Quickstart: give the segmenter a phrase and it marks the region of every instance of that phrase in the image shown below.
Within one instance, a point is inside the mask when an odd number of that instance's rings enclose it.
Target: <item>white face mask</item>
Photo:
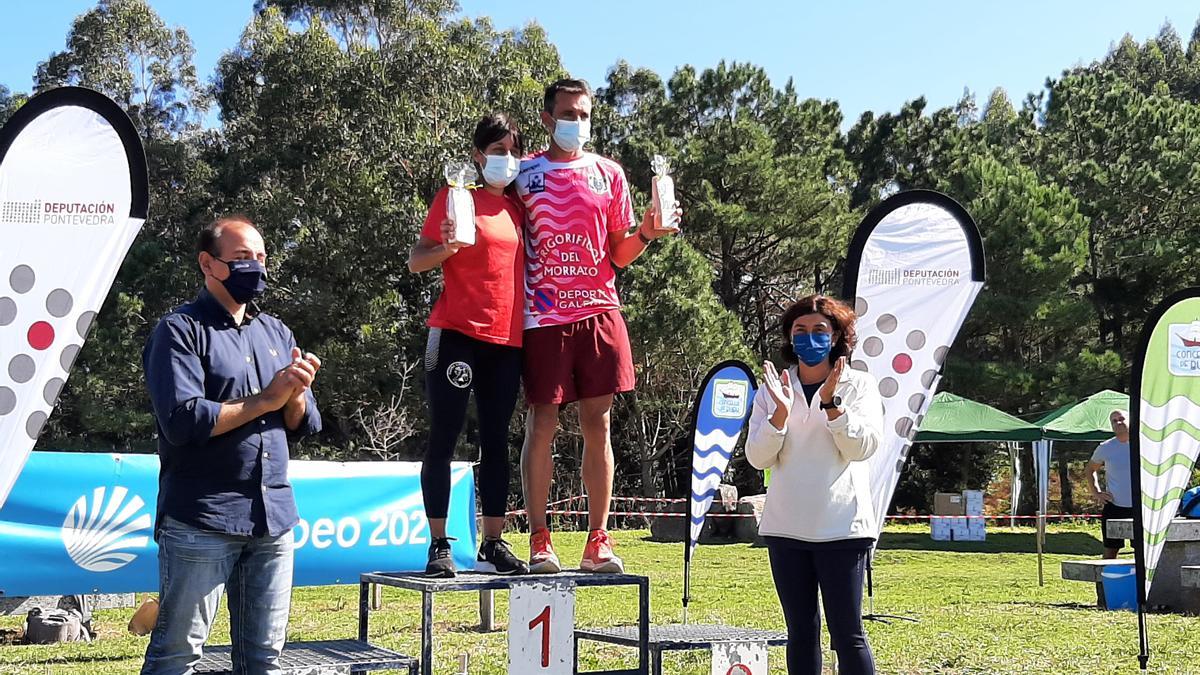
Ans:
[[[590,120],[562,120],[556,119],[553,135],[554,142],[558,147],[567,152],[575,152],[581,149],[586,142],[590,140]]]
[[[482,173],[485,181],[490,187],[505,188],[515,179],[519,170],[519,160],[510,154],[502,155],[486,155]]]

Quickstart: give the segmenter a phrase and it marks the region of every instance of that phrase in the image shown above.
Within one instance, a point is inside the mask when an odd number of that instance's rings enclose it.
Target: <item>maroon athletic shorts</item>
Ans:
[[[570,324],[529,329],[524,332],[523,354],[524,358],[523,377],[526,401],[531,404],[560,404],[634,390],[635,378],[631,349],[625,322],[619,310],[611,311]]]

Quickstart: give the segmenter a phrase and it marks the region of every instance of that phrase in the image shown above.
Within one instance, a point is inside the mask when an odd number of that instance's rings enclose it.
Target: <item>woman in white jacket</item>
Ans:
[[[821,673],[820,616],[817,599],[820,588],[832,645],[838,657],[839,672],[845,675],[874,674],[874,661],[862,623],[861,602],[865,566],[876,530],[866,461],[880,445],[883,411],[877,383],[869,374],[845,367],[856,342],[854,311],[835,299],[817,295],[800,299],[784,312],[781,323],[786,343],[781,357],[792,365],[780,375],[769,361],[764,364],[764,384],[755,398],[745,452],[752,466],[773,471],[759,531],[768,545],[772,573],[788,627],[788,672],[792,675]]]

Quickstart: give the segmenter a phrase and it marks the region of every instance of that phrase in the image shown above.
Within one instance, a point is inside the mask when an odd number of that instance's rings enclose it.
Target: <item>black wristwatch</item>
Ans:
[[[839,395],[834,395],[829,403],[821,402],[819,406],[820,410],[827,410],[840,408],[842,403],[842,399]]]

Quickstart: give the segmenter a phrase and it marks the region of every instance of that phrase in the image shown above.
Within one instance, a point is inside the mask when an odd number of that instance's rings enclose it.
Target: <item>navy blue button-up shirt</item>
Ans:
[[[157,523],[164,515],[197,528],[237,535],[278,536],[295,526],[299,519],[288,475],[288,435],[282,410],[274,411],[219,436],[211,437],[222,403],[258,394],[271,382],[277,372],[291,363],[291,349],[297,345],[292,332],[279,320],[266,314],[247,315],[241,326],[206,289],[199,296],[161,319],[143,351],[143,363],[158,430],[158,448],[161,462]],[[322,421],[310,389],[305,414],[295,435],[319,433]]]

